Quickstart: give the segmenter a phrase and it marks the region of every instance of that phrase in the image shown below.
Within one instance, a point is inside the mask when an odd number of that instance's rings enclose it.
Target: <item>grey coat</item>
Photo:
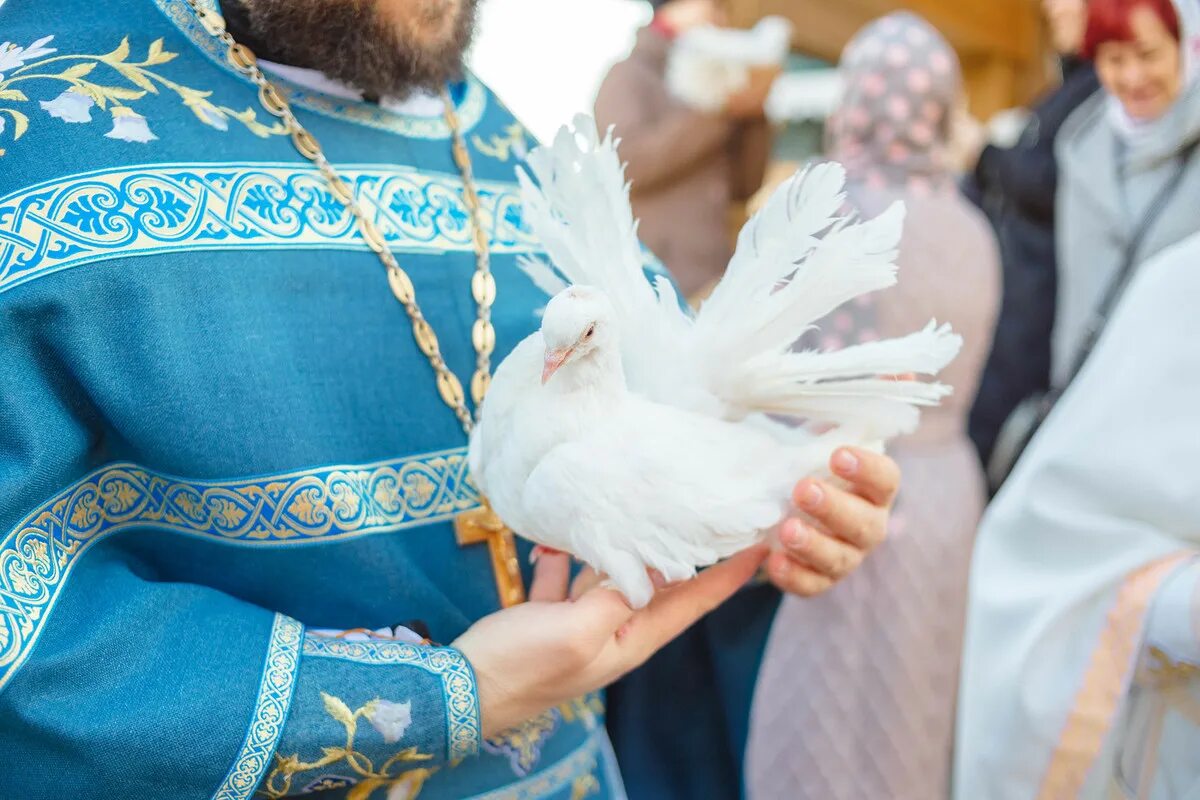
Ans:
[[[1152,201],[1180,165],[1180,154],[1200,137],[1200,80],[1188,87],[1151,133],[1127,144],[1119,138],[1107,114],[1108,93],[1101,91],[1081,106],[1065,123],[1057,148],[1060,170],[1057,200],[1059,276],[1056,319],[1053,333],[1052,376],[1057,384],[1067,377],[1083,339],[1086,325],[1123,260],[1123,254]],[[1182,180],[1161,213],[1151,224],[1135,256],[1138,263],[1200,230],[1200,154],[1192,153]]]

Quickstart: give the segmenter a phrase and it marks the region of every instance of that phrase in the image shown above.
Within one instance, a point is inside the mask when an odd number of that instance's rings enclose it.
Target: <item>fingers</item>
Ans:
[[[786,553],[801,566],[814,573],[835,581],[843,578],[859,566],[866,554],[863,550],[835,537],[830,536],[816,527],[796,518],[786,520],[781,526],[779,536]]]
[[[819,573],[801,563],[784,551],[773,552],[767,562],[767,570],[772,583],[784,592],[809,597],[823,593],[834,585],[835,581],[828,576]]]
[[[854,493],[874,504],[883,507],[890,507],[894,500],[900,484],[901,474],[899,466],[894,460],[885,455],[860,448],[845,447],[837,449],[831,458],[830,465],[834,474],[849,482]]]
[[[647,607],[633,616],[621,639],[625,649],[632,651],[636,662],[639,663],[727,599],[752,577],[769,552],[765,543],[750,548],[702,572],[695,578],[658,592]]]
[[[824,481],[805,479],[796,487],[795,498],[798,507],[832,535],[861,550],[870,551],[885,538],[888,508],[874,504],[858,495]]]
[[[566,599],[571,566],[570,557],[567,553],[542,553],[535,563],[533,577],[528,597],[530,602],[554,602]]]

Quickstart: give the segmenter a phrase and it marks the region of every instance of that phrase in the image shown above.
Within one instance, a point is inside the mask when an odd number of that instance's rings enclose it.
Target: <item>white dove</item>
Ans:
[[[919,405],[933,405],[950,390],[939,384],[874,377],[907,373],[934,374],[955,357],[961,338],[935,323],[910,336],[825,353],[792,351],[792,344],[811,323],[861,293],[892,285],[903,211],[899,203],[870,222],[840,216],[844,172],[838,164],[823,164],[799,173],[778,189],[742,232],[726,275],[694,317],[684,310],[670,282],[660,276],[652,287],[644,272],[623,171],[610,133],[600,140],[591,119],[581,115],[553,141],[528,155],[537,183],[519,169],[526,218],[555,266],[529,259],[521,266],[550,295],[540,330],[523,340],[499,366],[469,445],[471,478],[512,530],[547,547],[568,551],[606,575],[635,608],[646,605],[654,591],[648,567],[673,582],[755,543],[788,513],[790,490],[799,478],[822,471],[833,449],[843,444],[870,444],[916,427]]]
[[[688,105],[701,110],[716,111],[721,109],[731,97],[749,84],[751,69],[783,65],[790,48],[792,25],[787,19],[770,15],[759,21],[752,29],[744,30],[703,25],[686,30],[678,36],[671,47],[666,68],[666,84],[671,94]]]

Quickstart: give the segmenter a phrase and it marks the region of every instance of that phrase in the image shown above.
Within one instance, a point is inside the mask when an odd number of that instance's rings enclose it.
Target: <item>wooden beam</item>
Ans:
[[[795,27],[794,44],[797,48],[820,58],[834,61],[849,38],[869,21],[902,8],[918,13],[941,31],[960,53],[985,52],[1020,62],[1035,57],[1038,39],[1039,11],[1035,0],[908,0],[903,4],[890,0],[728,0],[734,24],[747,25],[768,14],[776,14],[790,19]]]
[[[1040,31],[1040,6],[1036,0],[882,0],[726,0],[734,25],[746,26],[771,13],[792,20],[794,49],[835,64],[847,41],[869,21],[902,8],[923,16],[946,37],[960,57],[973,112],[985,118],[1001,109],[1029,100],[1029,88],[1043,85],[1043,41]]]

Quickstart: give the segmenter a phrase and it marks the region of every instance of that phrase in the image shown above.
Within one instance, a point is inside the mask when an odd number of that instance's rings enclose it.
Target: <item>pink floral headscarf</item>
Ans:
[[[826,124],[828,156],[845,164],[850,179],[874,188],[901,187],[917,191],[939,189],[951,184],[946,148],[952,113],[961,93],[961,69],[955,52],[935,28],[912,12],[897,12],[878,19],[861,30],[846,46],[839,65],[843,85],[841,101]]]

